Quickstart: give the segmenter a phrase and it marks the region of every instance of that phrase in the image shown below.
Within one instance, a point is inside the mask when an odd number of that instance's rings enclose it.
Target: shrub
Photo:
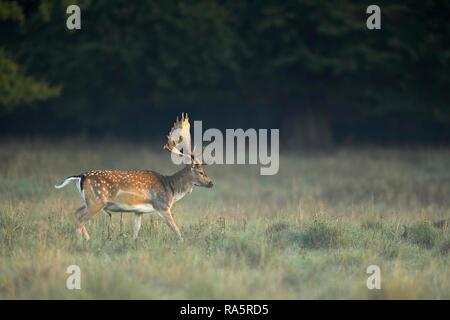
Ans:
[[[299,240],[302,247],[314,249],[325,248],[332,248],[344,246],[347,244],[348,237],[342,225],[336,222],[325,221],[321,221],[315,220],[311,224],[307,225],[305,229],[301,232]]]
[[[422,247],[427,248],[431,248],[436,244],[439,237],[439,233],[430,223],[426,222],[419,222],[406,227],[404,235],[407,240]]]
[[[277,223],[270,226],[266,229],[265,234],[267,238],[272,244],[282,248],[290,246],[302,247],[308,249],[335,248],[345,246],[348,244],[350,238],[345,226],[338,222],[327,220],[315,220],[307,224],[302,228],[295,228],[283,223]]]
[[[439,246],[439,252],[444,255],[448,254],[450,251],[450,238],[447,238],[443,240]]]

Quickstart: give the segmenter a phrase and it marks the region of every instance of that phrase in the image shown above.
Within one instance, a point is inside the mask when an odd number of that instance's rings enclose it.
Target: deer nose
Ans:
[[[207,186],[209,187],[207,188],[209,188],[213,187],[214,183],[211,181],[210,181]]]

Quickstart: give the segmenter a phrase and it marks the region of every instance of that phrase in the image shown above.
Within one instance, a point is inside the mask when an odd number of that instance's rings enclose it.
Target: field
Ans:
[[[72,212],[80,206],[80,198],[74,183],[59,191],[52,187],[67,176],[93,169],[150,169],[169,174],[178,169],[158,146],[109,141],[87,142],[81,139],[48,142],[14,140],[0,143],[0,299],[132,299],[437,299],[450,299],[450,149],[342,149],[331,152],[281,155],[279,175],[259,176],[259,166],[212,165],[206,171],[216,184],[212,189],[197,189],[174,206],[175,218],[186,241],[180,244],[167,226],[155,216],[146,215],[137,244],[131,238],[131,217],[125,214],[122,233],[119,228],[120,214],[113,217],[114,228],[111,238],[107,233],[108,216],[102,213],[87,225],[92,240],[79,242],[76,237]],[[81,269],[81,290],[68,290],[66,286],[68,265],[78,265]],[[381,270],[381,290],[369,290],[366,286],[368,265],[378,265]]]

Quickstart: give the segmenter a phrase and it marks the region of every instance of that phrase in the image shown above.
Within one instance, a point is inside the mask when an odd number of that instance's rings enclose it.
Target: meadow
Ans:
[[[158,144],[141,144],[110,140],[90,142],[82,139],[43,141],[8,140],[0,143],[0,299],[450,299],[450,148],[371,148],[357,149],[345,148],[327,152],[301,153],[281,152],[279,173],[274,176],[259,176],[259,166],[233,165],[212,165],[205,169],[216,185],[211,189],[197,189],[174,206],[175,218],[185,239],[185,243],[178,243],[171,231],[157,216],[145,215],[137,244],[132,240],[131,215],[123,214],[123,230],[119,228],[120,214],[113,216],[114,229],[110,236],[107,232],[108,216],[102,213],[86,225],[92,240],[80,241],[76,238],[73,211],[80,206],[80,198],[74,183],[57,191],[53,186],[68,176],[94,169],[149,169],[170,175],[178,169]],[[68,265],[78,265],[81,269],[81,290],[68,290],[66,286]],[[381,290],[369,290],[366,286],[368,265],[378,265],[381,270]]]

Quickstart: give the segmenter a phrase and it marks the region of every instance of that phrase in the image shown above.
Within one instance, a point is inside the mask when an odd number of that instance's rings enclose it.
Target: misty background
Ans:
[[[203,128],[279,128],[283,147],[323,148],[342,145],[413,145],[448,144],[450,136],[450,1],[366,1],[346,0],[321,2],[310,0],[286,1],[159,1],[91,0],[77,1],[12,1],[0,0],[0,137],[66,137],[70,136],[113,137],[141,141],[163,140],[174,118],[182,112],[189,112],[192,120],[204,120]],[[76,3],[81,9],[81,30],[67,30],[66,7]],[[371,3],[381,7],[381,30],[368,30],[366,9]]]

